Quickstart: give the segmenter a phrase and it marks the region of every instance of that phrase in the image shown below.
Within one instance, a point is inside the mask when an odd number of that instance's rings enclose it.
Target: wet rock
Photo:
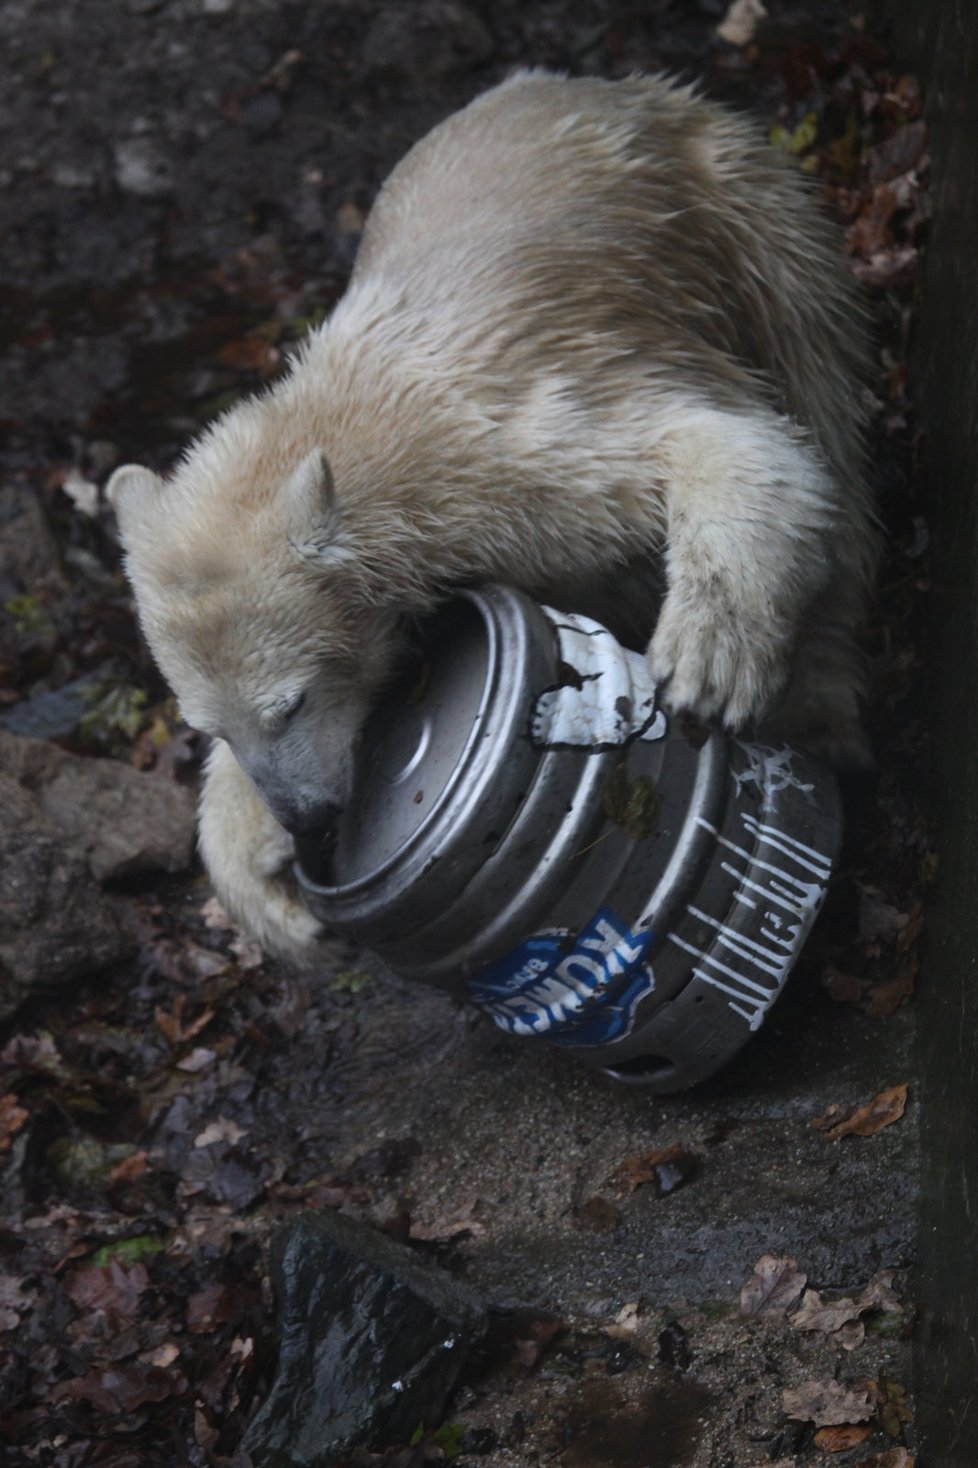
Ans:
[[[76,731],[81,720],[91,707],[90,694],[100,680],[100,673],[87,673],[54,689],[43,689],[28,696],[0,712],[0,728],[37,741],[70,736]]]
[[[0,488],[0,605],[19,595],[42,596],[47,592],[58,592],[64,589],[65,581],[60,566],[56,543],[38,495],[29,485],[2,484]]]
[[[48,743],[0,730],[0,772],[35,797],[38,817],[67,843],[73,855],[83,861],[98,882],[125,879],[160,871],[179,872],[190,866],[193,854],[194,802],[191,793],[161,774],[139,771],[116,760],[101,760],[72,755]]]
[[[64,984],[122,959],[131,951],[132,941],[122,932],[111,908],[80,857],[70,852],[56,833],[38,825],[35,801],[10,778],[0,775],[0,806],[4,811],[3,829],[0,833],[0,1020],[9,1017],[33,990]]]
[[[363,58],[368,74],[400,83],[428,87],[434,82],[461,76],[487,61],[493,53],[495,43],[479,16],[454,0],[425,0],[421,5],[408,7],[390,6],[379,11],[364,41]]]
[[[170,196],[174,188],[173,170],[169,159],[153,140],[147,137],[137,137],[120,141],[114,147],[115,178],[120,190],[145,198],[158,198]]]
[[[277,1376],[269,1396],[248,1431],[245,1444],[257,1468],[328,1468],[344,1450],[356,1444],[375,1445],[408,1440],[421,1422],[430,1427],[440,1422],[446,1399],[471,1348],[484,1334],[485,1320],[480,1302],[466,1286],[425,1264],[403,1246],[338,1214],[309,1212],[280,1230],[272,1239],[271,1270],[280,1319],[280,1352]]]

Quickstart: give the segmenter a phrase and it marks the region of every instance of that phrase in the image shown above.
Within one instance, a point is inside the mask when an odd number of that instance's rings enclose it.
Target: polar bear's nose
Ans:
[[[327,801],[308,806],[293,807],[279,815],[278,819],[292,835],[304,837],[316,836],[323,838],[331,836],[335,831],[343,808],[335,802]]]

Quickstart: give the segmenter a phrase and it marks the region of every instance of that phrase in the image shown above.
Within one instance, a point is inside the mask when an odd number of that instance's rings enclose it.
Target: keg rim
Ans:
[[[520,700],[508,695],[524,687],[533,643],[550,646],[553,631],[538,608],[526,594],[502,583],[487,583],[478,587],[454,587],[435,611],[435,618],[460,599],[473,607],[478,614],[480,631],[484,642],[484,680],[477,708],[454,767],[433,804],[407,836],[381,862],[347,882],[319,883],[304,867],[301,843],[296,843],[295,877],[302,888],[318,900],[344,907],[377,892],[396,871],[407,867],[444,824],[446,813],[472,769],[474,755],[486,732],[489,713],[498,710],[500,727],[494,731],[493,741],[497,763],[505,751],[506,739],[524,717]],[[507,634],[515,638],[515,656],[507,667]],[[482,774],[482,784],[495,772],[492,762]],[[422,871],[440,856],[434,851]]]

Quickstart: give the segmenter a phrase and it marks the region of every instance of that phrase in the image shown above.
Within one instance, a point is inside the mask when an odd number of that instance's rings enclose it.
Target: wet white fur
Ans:
[[[227,413],[190,449],[169,483],[137,467],[118,470],[111,487],[144,631],[189,720],[217,736],[201,803],[201,847],[222,902],[272,950],[309,955],[315,929],[289,884],[290,843],[264,802],[293,823],[346,794],[356,731],[397,650],[404,620],[429,609],[452,585],[500,578],[646,641],[658,609],[657,553],[663,553],[668,587],[647,655],[670,703],[742,728],[765,715],[840,760],[864,757],[857,703],[862,673],[851,643],[874,553],[871,516],[860,474],[858,375],[863,361],[858,313],[832,237],[797,179],[740,118],[658,78],[611,83],[522,73],[435,128],[394,171],[374,205],[348,292],[273,390]]]

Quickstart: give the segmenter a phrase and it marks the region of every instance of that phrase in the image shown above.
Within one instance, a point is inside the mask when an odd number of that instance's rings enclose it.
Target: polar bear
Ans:
[[[766,716],[842,763],[865,757],[858,705],[863,673],[852,642],[874,556],[873,516],[861,474],[861,314],[831,235],[795,174],[738,116],[661,77],[608,81],[522,72],[450,117],[413,148],[384,184],[368,220],[348,291],[271,390],[228,411],[191,447],[168,482],[138,465],[117,469],[109,487],[144,634],[189,723],[213,737],[199,812],[202,853],[222,902],[271,952],[309,958],[318,934],[291,881],[292,836],[329,826],[348,797],[357,734],[401,647],[405,628],[456,585],[501,579],[563,608],[587,612],[644,646],[667,705],[740,729]]]

